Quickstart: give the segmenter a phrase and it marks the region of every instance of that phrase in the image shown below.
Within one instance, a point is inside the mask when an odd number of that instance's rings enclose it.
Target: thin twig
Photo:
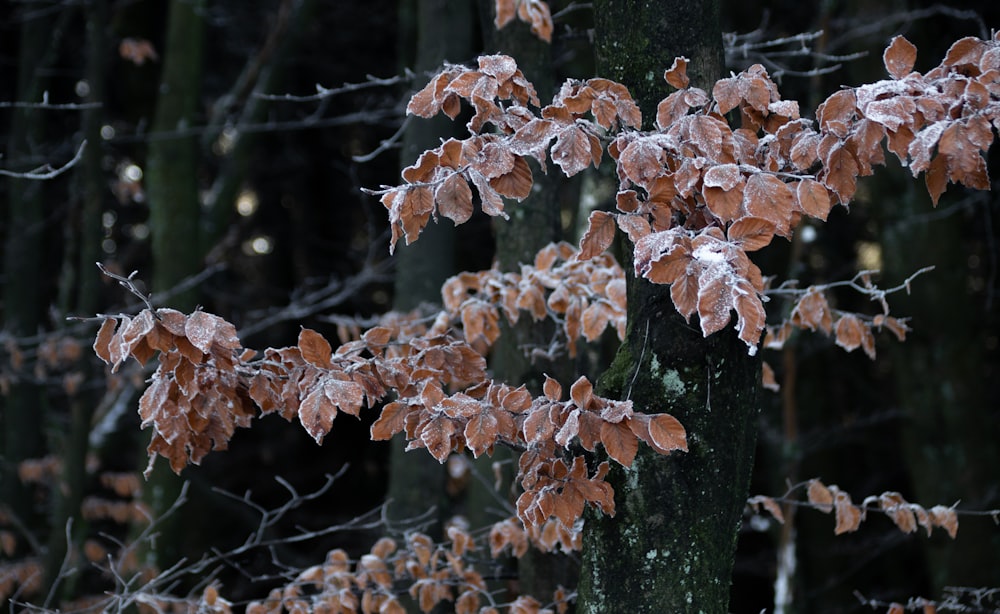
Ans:
[[[36,180],[47,180],[52,179],[62,174],[76,165],[81,160],[87,141],[83,139],[73,158],[61,167],[55,168],[48,164],[27,172],[15,172],[3,169],[0,169],[0,175],[17,179]]]

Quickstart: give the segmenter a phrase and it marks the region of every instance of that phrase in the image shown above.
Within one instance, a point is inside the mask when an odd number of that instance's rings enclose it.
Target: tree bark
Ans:
[[[561,233],[558,173],[544,174],[535,160],[528,160],[535,180],[531,195],[522,202],[507,200],[504,206],[510,220],[495,218],[492,225],[496,239],[495,264],[501,271],[519,273],[522,263],[532,263],[538,251],[550,243],[561,240]],[[541,394],[545,373],[564,382],[571,381],[573,366],[567,357],[554,361],[539,358],[533,361],[526,354],[526,348],[547,346],[556,331],[552,321],[535,322],[524,316],[514,326],[501,319],[501,334],[491,350],[490,366],[496,380],[525,385],[534,394]],[[516,20],[497,31],[495,24],[495,1],[479,0],[485,53],[510,55],[517,61],[518,66],[533,85],[543,106],[552,98],[554,86],[551,44],[539,39],[525,22]],[[578,575],[578,563],[564,555],[531,549],[517,561],[519,591],[545,602],[559,586],[573,586]],[[491,484],[474,481],[470,484],[467,505],[471,527],[484,527],[503,519],[496,513],[496,496],[511,498],[510,485],[518,464],[516,451],[498,447],[490,457],[482,456],[474,462],[475,471],[484,476],[492,476],[494,462],[506,468],[499,491],[494,492]]]
[[[396,245],[396,276],[394,292],[394,310],[410,311],[424,304],[439,304],[441,300],[441,287],[446,279],[458,271],[455,260],[456,232],[451,223],[442,219],[435,223],[427,224],[418,241],[410,245]],[[413,68],[418,74],[433,71],[445,62],[465,62],[473,55],[474,6],[472,0],[417,0],[408,7],[415,19],[416,43],[413,58]],[[443,465],[426,453],[405,453],[405,439],[399,436],[392,440],[387,515],[391,520],[402,522],[426,514],[431,506],[438,509],[431,532],[439,535],[448,501],[446,493],[447,474]],[[410,123],[402,139],[401,163],[405,167],[415,162],[421,153],[440,144],[439,140],[462,130],[462,122],[454,122],[441,115],[429,120],[421,119]]]
[[[153,265],[152,290],[160,292],[171,290],[187,277],[197,273],[202,267],[200,236],[202,212],[199,197],[198,169],[200,160],[198,140],[193,128],[199,115],[205,24],[205,0],[172,0],[169,7],[164,59],[145,172],[147,197],[149,202]],[[157,516],[171,506],[180,494],[183,481],[161,462],[156,466],[143,490],[143,497]],[[160,526],[156,547],[145,551],[146,563],[166,567],[179,558],[185,535],[182,515],[176,514]],[[185,312],[193,310],[197,304],[197,291],[193,289],[170,297],[171,306]]]
[[[40,273],[45,254],[46,205],[43,197],[48,182],[21,178],[8,178],[7,182],[6,225],[3,270],[3,330],[15,338],[37,335],[42,322],[40,315],[45,313],[42,296],[43,280]],[[33,529],[37,518],[31,497],[17,476],[17,464],[26,459],[45,455],[44,423],[46,406],[44,392],[16,371],[10,389],[1,399],[0,422],[3,437],[0,443],[0,508],[5,507]],[[69,19],[66,11],[45,17],[28,15],[30,9],[16,13],[21,20],[16,89],[17,100],[27,103],[40,103],[47,85],[45,78],[55,60],[59,44]],[[44,142],[45,110],[17,107],[11,114],[11,125],[4,160],[9,171],[25,172],[49,162],[49,152],[40,150],[39,144]],[[18,368],[16,362],[4,351],[4,359]]]
[[[686,323],[671,303],[668,287],[654,285],[632,275],[631,246],[627,246],[624,266],[628,276],[628,334],[611,367],[600,380],[600,394],[619,399],[631,399],[639,412],[671,412],[687,429],[689,452],[661,456],[642,446],[631,468],[614,467],[607,478],[616,491],[616,517],[588,515],[584,530],[584,547],[578,606],[580,612],[727,612],[733,561],[742,510],[746,500],[756,438],[757,394],[760,377],[760,361],[748,355],[746,346],[728,329],[704,339],[696,323]],[[693,84],[707,89],[722,72],[723,60],[717,1],[655,3],[602,0],[594,4],[599,75],[625,83],[642,109],[647,126],[651,124],[657,102],[668,92],[661,75],[677,55],[690,58],[689,71]]]

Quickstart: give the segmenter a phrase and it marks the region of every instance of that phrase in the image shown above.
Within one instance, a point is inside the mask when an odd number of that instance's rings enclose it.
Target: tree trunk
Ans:
[[[85,79],[89,87],[85,102],[97,105],[82,111],[82,131],[88,143],[75,178],[79,196],[73,199],[70,223],[65,226],[67,237],[60,291],[60,309],[62,313],[94,314],[100,307],[100,278],[94,263],[101,260],[101,218],[107,186],[105,172],[102,168],[103,151],[100,130],[105,118],[104,99],[105,65],[108,38],[106,34],[108,20],[106,0],[94,0],[85,6],[86,24],[86,58]],[[68,544],[65,528],[70,520],[79,516],[87,479],[86,463],[92,419],[98,402],[97,395],[85,388],[69,398],[69,425],[56,444],[61,451],[62,463],[60,487],[55,489],[46,565],[46,579],[54,581],[68,549],[76,548],[85,530],[83,519],[76,521]],[[82,361],[80,366],[86,382],[97,377],[92,361]],[[65,586],[58,594],[68,596],[72,594],[72,586]]]
[[[760,375],[759,360],[748,355],[746,346],[728,329],[704,339],[695,324],[687,324],[671,304],[668,287],[654,285],[633,276],[630,245],[624,263],[628,276],[628,335],[609,371],[600,380],[601,395],[632,400],[638,412],[671,412],[687,429],[689,452],[661,456],[642,446],[630,470],[614,465],[608,479],[616,491],[616,517],[587,516],[578,606],[580,612],[727,612],[733,561],[741,515],[747,496],[756,435],[757,397]],[[594,4],[599,75],[625,83],[641,107],[647,124],[651,124],[657,102],[668,92],[661,74],[681,54],[691,59],[688,72],[694,84],[707,89],[722,72],[723,63],[717,1],[655,3],[603,0]]]
[[[538,251],[550,243],[561,239],[560,209],[558,187],[559,173],[543,174],[535,160],[528,160],[535,180],[531,195],[521,203],[508,199],[505,208],[510,220],[494,219],[493,227],[496,239],[496,265],[501,271],[518,273],[522,263],[532,263]],[[535,322],[524,316],[514,326],[501,319],[501,334],[491,351],[490,366],[496,380],[526,385],[533,394],[541,394],[545,373],[564,382],[571,381],[573,366],[567,357],[555,362],[540,358],[534,361],[526,355],[526,348],[547,346],[555,331],[552,321]],[[486,53],[512,55],[529,81],[533,83],[543,107],[553,94],[552,46],[532,33],[527,23],[515,20],[498,31],[495,26],[495,1],[480,0],[479,5]],[[519,591],[545,602],[559,586],[574,586],[578,573],[578,564],[565,555],[544,553],[530,548],[517,562]],[[496,496],[511,497],[510,486],[517,465],[517,454],[508,448],[497,448],[491,457],[483,456],[475,461],[475,469],[480,475],[491,476],[493,463],[503,463],[505,479],[497,492],[492,492],[492,485],[474,481],[470,486],[468,513],[472,527],[487,526],[501,519],[496,512]]]
[[[47,213],[43,196],[48,182],[21,178],[8,178],[6,191],[7,201],[3,273],[3,330],[15,338],[37,335],[42,321],[39,315],[45,313],[42,296],[43,279],[40,274],[45,256],[45,221]],[[16,369],[30,370],[30,366],[19,367],[16,361],[4,351],[4,359],[15,368],[13,381],[0,409],[0,425],[3,435],[0,446],[0,507],[6,507],[33,530],[37,519],[31,497],[17,477],[17,464],[26,459],[45,455],[43,427],[46,403],[43,391]],[[66,11],[47,17],[27,15],[31,9],[16,13],[21,20],[16,93],[17,100],[27,103],[40,103],[47,85],[43,80],[53,63],[69,16]],[[51,161],[38,145],[44,142],[45,109],[16,108],[11,111],[11,125],[4,160],[8,171],[25,172]]]
[[[394,309],[398,311],[410,311],[424,304],[439,304],[441,300],[441,287],[446,279],[457,272],[455,259],[456,233],[450,222],[443,219],[427,225],[418,241],[411,245],[397,245]],[[458,63],[468,60],[473,54],[472,40],[474,7],[471,0],[417,0],[407,6],[416,21],[416,47],[413,58],[413,69],[419,74],[437,69],[446,61]],[[445,467],[427,453],[405,453],[405,440],[398,435],[392,442],[387,515],[392,520],[401,522],[426,514],[431,506],[438,509],[431,533],[440,533],[447,504]],[[454,122],[443,116],[410,122],[402,141],[402,165],[413,164],[424,150],[435,148],[442,139],[463,129],[461,122]],[[401,31],[406,30],[406,24],[401,24]]]
[[[977,258],[974,222],[960,214],[932,220],[932,210],[921,181],[918,185],[908,175],[899,178],[905,185],[885,185],[886,198],[872,201],[891,203],[892,211],[882,230],[885,284],[897,283],[923,266],[935,265],[935,271],[911,285],[909,296],[893,297],[893,312],[911,317],[913,330],[903,343],[892,344],[890,357],[899,406],[905,413],[903,443],[917,502],[926,506],[960,503],[966,509],[996,509],[1000,500],[996,490],[996,469],[1000,464],[1000,427],[987,417],[993,412],[983,322],[990,320],[986,296],[970,296],[970,259]],[[964,517],[956,540],[940,535],[922,540],[927,550],[929,575],[937,594],[946,586],[996,586],[1000,581],[1000,536],[992,519]],[[952,206],[946,194],[938,210]],[[984,210],[995,204],[985,201]]]
[[[186,278],[197,273],[202,267],[200,240],[201,212],[198,177],[199,157],[198,137],[193,129],[199,116],[206,0],[172,0],[169,8],[164,58],[157,102],[150,139],[146,172],[146,191],[149,202],[153,265],[152,290],[160,292],[169,291]],[[156,466],[143,490],[143,495],[156,517],[175,502],[180,493],[182,482],[162,461]],[[164,567],[174,562],[180,555],[185,536],[182,517],[176,514],[161,524],[155,550],[147,550],[145,564]],[[170,305],[187,313],[197,306],[197,291],[190,290],[170,296]]]

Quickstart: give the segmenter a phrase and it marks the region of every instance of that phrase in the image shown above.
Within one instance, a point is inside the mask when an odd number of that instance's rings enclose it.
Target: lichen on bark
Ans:
[[[668,287],[634,278],[628,256],[623,264],[628,274],[628,326],[626,339],[613,363],[598,383],[601,396],[632,400],[636,410],[648,413],[669,412],[687,428],[689,452],[663,456],[642,446],[630,469],[614,465],[607,479],[616,490],[616,517],[587,515],[578,608],[580,612],[726,612],[738,529],[747,494],[756,438],[757,394],[760,378],[760,360],[748,355],[746,347],[729,328],[704,339],[696,321],[686,322],[672,305]],[[677,55],[690,58],[689,72],[695,85],[706,88],[721,74],[723,61],[717,2],[645,2],[604,0],[594,3],[599,74],[629,86],[649,125],[658,101],[669,92],[662,76]]]

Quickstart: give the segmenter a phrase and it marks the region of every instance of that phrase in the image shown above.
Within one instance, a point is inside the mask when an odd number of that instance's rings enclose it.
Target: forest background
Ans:
[[[407,249],[391,260],[384,207],[360,188],[397,183],[399,168],[415,160],[421,130],[442,137],[453,129],[448,123],[403,124],[405,100],[443,60],[462,64],[500,48],[533,67],[531,54],[545,53],[552,67],[529,76],[537,83],[594,75],[591,7],[555,2],[553,43],[540,47],[521,22],[496,35],[489,3],[379,2],[184,2],[190,23],[178,25],[170,2],[84,2],[11,2],[0,8],[0,124],[2,134],[3,274],[2,455],[2,569],[5,579],[40,570],[64,575],[66,529],[84,559],[134,534],[133,497],[149,511],[166,510],[181,491],[169,475],[139,482],[147,438],[134,411],[145,374],[138,368],[109,380],[88,349],[97,325],[65,318],[137,310],[134,298],[95,268],[97,260],[118,275],[138,271],[159,305],[189,311],[198,305],[235,323],[246,346],[292,344],[303,325],[335,335],[391,309],[416,309],[449,274],[491,266],[496,232],[486,217],[420,241],[437,247],[406,270]],[[895,286],[926,265],[937,268],[913,281],[909,296],[893,296],[893,314],[912,317],[905,343],[882,334],[875,362],[859,351],[847,355],[823,335],[806,335],[781,352],[765,355],[783,388],[764,395],[752,492],[780,497],[789,481],[818,477],[860,497],[893,489],[927,506],[959,502],[967,510],[1000,509],[998,390],[996,191],[969,193],[953,186],[933,209],[922,187],[898,167],[863,182],[849,213],[837,207],[827,223],[760,255],[809,284],[849,279],[857,269],[880,269],[883,286]],[[235,436],[228,450],[184,471],[186,503],[157,529],[172,537],[154,542],[160,562],[237,548],[260,524],[244,493],[265,510],[296,502],[268,532],[279,539],[311,530],[313,539],[280,547],[280,558],[292,568],[306,568],[337,546],[358,557],[391,525],[432,527],[438,520],[419,515],[459,504],[466,474],[417,479],[415,492],[395,492],[396,510],[377,514],[391,484],[391,446],[367,440],[371,416],[340,416],[323,446],[276,416]],[[863,607],[855,592],[873,599],[944,598],[947,587],[1000,588],[1000,549],[994,518],[968,516],[957,539],[901,533],[871,521],[849,536],[833,536],[830,518],[807,510],[795,516],[796,539],[763,517],[747,517],[738,550],[731,610],[748,613],[774,607],[776,566],[782,544],[798,548],[794,606],[805,611],[854,611]],[[884,78],[880,52],[894,34],[904,34],[920,49],[917,70],[927,70],[961,36],[987,37],[1000,23],[997,9],[977,3],[822,3],[723,3],[728,67],[735,72],[762,60],[786,97],[810,109],[840,87]],[[267,550],[243,553],[217,574],[227,596],[237,602],[263,595],[277,580]],[[564,239],[575,241],[602,186],[599,173],[555,187]],[[106,587],[96,570],[62,581],[52,598],[69,600]],[[597,377],[604,354],[597,345],[582,352],[579,367]],[[866,309],[866,299],[844,295],[844,308]],[[432,25],[419,19],[433,9],[439,17]],[[791,37],[793,41],[766,47],[758,43]]]

